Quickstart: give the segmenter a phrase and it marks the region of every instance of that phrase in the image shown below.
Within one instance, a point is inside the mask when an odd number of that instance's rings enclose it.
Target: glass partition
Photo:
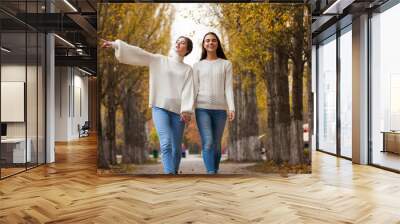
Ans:
[[[334,35],[319,45],[318,52],[318,106],[317,110],[318,114],[318,149],[327,152],[336,154],[336,92],[336,36]]]
[[[1,54],[1,111],[2,135],[1,146],[2,178],[22,171],[26,170],[26,163],[31,161],[30,143],[27,139],[26,111],[27,69],[26,60],[27,62],[26,33],[24,32],[1,33],[1,45],[2,49]]]
[[[31,13],[39,13],[45,10],[44,5],[45,1],[0,1],[0,9],[0,43],[1,49],[0,64],[1,70],[0,81],[1,103],[0,107],[1,115],[1,129],[2,137],[0,147],[0,178],[4,178],[36,166],[45,163],[45,62],[46,55],[45,48],[45,35],[39,31],[18,19],[27,15],[26,12]]]

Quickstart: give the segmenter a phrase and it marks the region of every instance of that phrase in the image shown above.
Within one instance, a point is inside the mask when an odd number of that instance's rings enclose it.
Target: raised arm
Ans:
[[[229,62],[228,63],[225,70],[225,95],[227,102],[229,111],[235,112],[234,100],[233,87],[232,68],[232,64],[233,63]]]
[[[111,47],[115,49],[115,55],[118,61],[125,64],[134,65],[149,66],[153,60],[157,59],[157,55],[155,54],[150,53],[138,47],[131,45],[130,45],[125,42],[120,40],[113,41],[115,42],[105,41],[105,42],[102,46],[102,47],[107,48]]]

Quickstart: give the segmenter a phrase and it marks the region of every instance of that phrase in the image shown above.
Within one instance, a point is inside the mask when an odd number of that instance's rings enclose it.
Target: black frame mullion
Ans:
[[[367,47],[368,45],[367,62],[368,66],[367,73],[367,83],[368,87],[367,92],[367,117],[368,121],[367,128],[368,138],[367,136],[368,146],[368,164],[371,165],[373,164],[373,160],[372,129],[372,82],[371,84],[372,78],[372,66],[371,62],[372,50],[372,35],[371,31],[372,31],[371,27],[372,23],[371,24],[372,16],[372,11],[368,11],[368,19],[367,24],[368,22],[367,28],[368,26],[367,35]]]
[[[39,34],[40,33],[36,32],[36,55],[37,59],[36,64],[36,168],[39,164],[39,68]],[[39,13],[39,0],[37,0],[36,3],[36,12]]]
[[[1,119],[1,89],[2,73],[1,74],[2,62],[2,53],[0,49],[0,124],[2,124]],[[1,145],[3,144],[0,144],[0,181],[2,178],[2,166],[1,157],[2,147]],[[2,23],[0,23],[0,48],[2,45],[2,31],[1,33],[2,27]]]
[[[74,120],[75,118],[75,90],[75,71],[74,67],[70,67],[71,69],[71,83],[72,81],[71,93],[72,109],[72,116]]]
[[[24,91],[25,89],[24,97],[25,95],[24,104],[24,110],[25,130],[25,170],[27,170],[28,169],[27,162],[28,155],[27,154],[28,143],[27,138],[28,137],[27,134],[28,130],[27,125],[28,127],[27,112],[27,88],[28,75],[27,77],[28,69],[28,27],[26,23],[25,28],[25,86]],[[27,0],[25,0],[25,21],[27,21]]]
[[[315,127],[316,133],[315,131],[316,141],[316,148],[318,151],[319,147],[319,99],[318,101],[319,95],[319,44],[317,44],[316,47],[316,85],[316,91],[315,95],[316,95],[315,99],[316,103],[316,107],[315,111],[316,115],[316,123]]]
[[[47,75],[48,77],[47,68],[47,46],[48,40],[47,42],[48,34],[47,32],[44,32],[44,57],[43,55],[44,61],[44,78],[42,73],[42,78],[44,82],[44,128],[44,137],[43,135],[44,141],[44,164],[48,163],[47,162],[47,144],[48,146],[47,139],[47,93]],[[49,4],[48,0],[45,0],[45,13],[48,13],[48,4]],[[42,71],[43,73],[43,68]]]
[[[341,78],[341,74],[340,53],[340,44],[341,30],[337,28],[336,35],[336,153],[340,158],[341,156],[341,116],[340,111],[341,113],[340,107],[341,99],[340,94],[341,96],[340,88],[341,82],[340,84]]]
[[[71,115],[71,71],[70,69],[69,71],[67,66],[68,80],[68,116],[70,119]]]

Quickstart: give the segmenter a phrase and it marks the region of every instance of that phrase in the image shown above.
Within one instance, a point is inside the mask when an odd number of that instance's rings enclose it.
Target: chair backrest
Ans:
[[[84,126],[83,124],[82,128],[87,128],[87,130],[90,126],[89,125],[89,121],[85,121]]]

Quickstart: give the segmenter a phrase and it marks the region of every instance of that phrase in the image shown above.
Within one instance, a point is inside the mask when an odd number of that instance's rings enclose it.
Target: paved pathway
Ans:
[[[206,172],[202,157],[198,154],[193,154],[181,159],[180,170],[179,174],[205,174]],[[248,174],[253,173],[244,168],[248,166],[255,164],[253,163],[240,163],[226,162],[226,156],[223,156],[221,160],[219,174]],[[163,172],[162,166],[161,162],[157,164],[151,164],[141,165],[137,166],[135,170],[130,172],[132,174],[162,174]]]

